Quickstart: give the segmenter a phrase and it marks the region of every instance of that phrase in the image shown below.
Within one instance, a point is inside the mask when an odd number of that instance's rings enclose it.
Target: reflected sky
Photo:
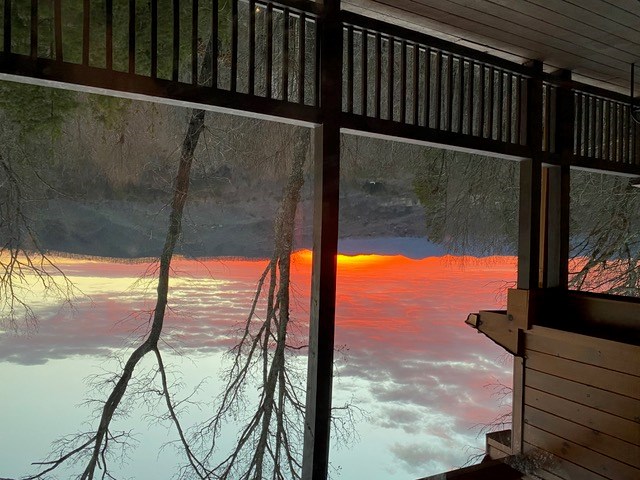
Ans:
[[[479,309],[502,307],[504,302],[503,294],[506,283],[515,279],[516,261],[515,257],[492,257],[482,258],[445,256],[413,260],[400,256],[371,255],[345,259],[339,264],[336,343],[349,351],[339,364],[337,384],[334,388],[336,400],[350,395],[357,404],[366,406],[368,417],[359,431],[361,441],[349,451],[336,450],[332,458],[343,465],[344,478],[412,478],[442,472],[463,464],[471,452],[464,448],[483,445],[484,438],[477,438],[473,425],[490,422],[496,415],[498,404],[487,385],[499,382],[510,384],[511,373],[502,350],[464,324],[467,314]]]
[[[499,381],[510,384],[510,366],[505,364],[501,349],[463,324],[468,312],[503,306],[499,292],[515,278],[516,260],[512,257],[433,257],[417,259],[391,255],[360,255],[339,257],[334,405],[353,403],[361,408],[352,435],[332,438],[332,472],[337,478],[400,479],[436,473],[463,464],[468,455],[464,447],[484,444],[471,427],[495,418],[498,402],[484,386]],[[148,262],[127,262],[57,258],[56,262],[80,291],[69,307],[31,285],[41,322],[35,332],[19,335],[6,331],[0,335],[0,381],[4,385],[3,410],[13,412],[0,420],[0,476],[25,475],[28,463],[43,458],[52,439],[81,430],[92,409],[78,406],[89,396],[84,379],[113,367],[112,353],[125,352],[146,332],[155,294],[155,265]],[[205,377],[209,378],[201,393],[203,399],[215,397],[220,388],[219,374],[224,352],[235,344],[235,335],[249,311],[258,280],[267,263],[263,260],[224,259],[194,260],[177,259],[174,263],[163,349],[175,373],[190,389]],[[157,450],[173,433],[149,420],[149,411],[137,406],[119,425],[137,430],[140,442],[130,460],[120,468],[125,478],[149,478],[151,464],[155,478],[168,478],[177,461],[173,449]],[[306,344],[309,301],[311,253],[303,251],[292,256],[292,345]],[[197,422],[203,412],[185,412],[185,422]],[[297,361],[303,366],[306,360],[302,350]],[[231,443],[235,435],[229,434],[222,443]]]

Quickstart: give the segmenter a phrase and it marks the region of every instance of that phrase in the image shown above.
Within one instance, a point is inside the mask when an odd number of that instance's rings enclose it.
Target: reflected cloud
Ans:
[[[515,278],[516,261],[515,257],[435,257],[416,259],[390,255],[339,256],[336,316],[336,379],[334,404],[353,399],[370,414],[369,426],[390,432],[385,444],[394,466],[413,476],[444,471],[465,462],[460,447],[474,443],[473,425],[493,419],[497,402],[484,386],[497,381],[510,384],[510,366],[500,363],[501,349],[463,324],[468,313],[483,308],[500,308],[497,290]],[[122,263],[101,260],[57,259],[57,264],[87,296],[77,299],[71,308],[62,308],[52,300],[38,305],[39,327],[32,335],[16,335],[6,332],[0,335],[0,361],[32,366],[72,356],[108,355],[117,349],[128,348],[147,333],[155,298],[154,264],[150,262]],[[179,258],[174,262],[164,340],[173,349],[191,356],[226,351],[233,347],[250,310],[258,280],[267,264],[266,260],[229,259],[189,260]],[[306,344],[312,255],[306,250],[292,257],[292,328],[298,335],[290,343]],[[33,291],[34,298],[40,298],[41,292]]]
[[[0,360],[25,365],[43,364],[50,360],[79,355],[107,355],[115,349],[130,347],[147,333],[154,308],[156,280],[153,276],[156,265],[151,262],[118,262],[101,259],[56,258],[55,263],[82,294],[68,304],[55,298],[45,298],[45,293],[35,283],[27,302],[33,301],[38,323],[35,331],[19,335],[10,331],[0,332]],[[257,282],[266,265],[266,260],[219,259],[205,260],[190,260],[179,258],[173,262],[173,276],[170,281],[169,306],[166,314],[164,340],[170,348],[194,354],[228,350],[235,345],[238,331],[243,325],[252,303]],[[305,297],[304,306],[291,314],[306,338],[309,280],[302,277],[309,274],[309,265],[302,254],[292,262],[293,284],[299,295]]]

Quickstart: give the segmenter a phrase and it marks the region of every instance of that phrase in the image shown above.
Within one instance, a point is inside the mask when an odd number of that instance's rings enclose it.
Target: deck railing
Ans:
[[[640,152],[637,145],[640,140],[640,126],[631,119],[631,106],[630,102],[600,96],[577,89],[574,91],[575,101],[575,137],[574,154],[578,157],[620,164],[640,165]]]
[[[0,0],[0,72],[186,100],[314,122],[321,118],[320,79],[320,53],[321,4],[305,0]],[[551,163],[559,161],[556,145],[557,94],[560,88],[573,94],[574,117],[563,116],[564,123],[573,121],[573,165],[635,173],[640,172],[640,127],[631,120],[631,97],[542,74],[539,70],[396,26],[344,11],[340,13],[343,27],[342,93],[342,127],[460,146],[482,151],[527,156],[538,151]],[[537,131],[530,122],[540,123],[541,141],[526,137]],[[542,104],[542,118],[529,114]],[[537,82],[542,88],[530,88]]]
[[[343,110],[346,114],[440,131],[467,137],[492,142],[517,146],[526,146],[527,83],[531,72],[527,67],[502,60],[425,35],[343,11],[344,24],[343,35]]]
[[[33,61],[46,66],[48,61],[69,68],[73,64],[76,76],[115,75],[122,81],[123,75],[130,75],[132,86],[144,79],[164,80],[172,92],[178,95],[187,88],[206,87],[304,106],[319,107],[318,7],[314,3],[298,0],[77,0],[0,0],[2,39],[0,54]],[[84,78],[78,78],[79,83],[86,83]]]

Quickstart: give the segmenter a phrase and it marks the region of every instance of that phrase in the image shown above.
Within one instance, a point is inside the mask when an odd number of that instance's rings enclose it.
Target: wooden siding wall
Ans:
[[[536,326],[525,333],[525,356],[522,437],[523,453],[529,454],[540,478],[552,480],[588,479],[634,480],[640,477],[640,347]]]

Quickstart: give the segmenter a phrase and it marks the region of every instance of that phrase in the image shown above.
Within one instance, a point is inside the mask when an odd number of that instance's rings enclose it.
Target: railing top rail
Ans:
[[[601,98],[605,100],[609,100],[629,105],[633,103],[633,100],[630,95],[627,95],[600,87],[573,80],[560,79],[552,74],[543,74],[543,80],[553,86],[567,88],[579,93]]]
[[[537,74],[535,68],[517,63],[483,52],[447,41],[424,33],[418,32],[399,26],[347,11],[342,11],[341,14],[343,23],[364,29],[375,31],[386,37],[391,37],[416,43],[462,57],[467,60],[528,77],[533,77]]]
[[[525,76],[531,78],[536,78],[555,86],[560,86],[605,99],[627,104],[633,103],[631,96],[573,80],[562,79],[550,73],[542,73],[530,66],[516,63],[493,55],[447,41],[424,33],[414,31],[401,26],[395,25],[348,11],[341,11],[343,23],[361,30],[371,30],[381,34],[382,36],[416,43],[457,55],[471,61]]]
[[[256,0],[256,3],[261,4],[270,4],[277,8],[282,9],[287,8],[295,13],[303,13],[315,17],[319,16],[322,12],[322,5],[318,3],[308,0]],[[248,2],[250,0],[243,0]]]

